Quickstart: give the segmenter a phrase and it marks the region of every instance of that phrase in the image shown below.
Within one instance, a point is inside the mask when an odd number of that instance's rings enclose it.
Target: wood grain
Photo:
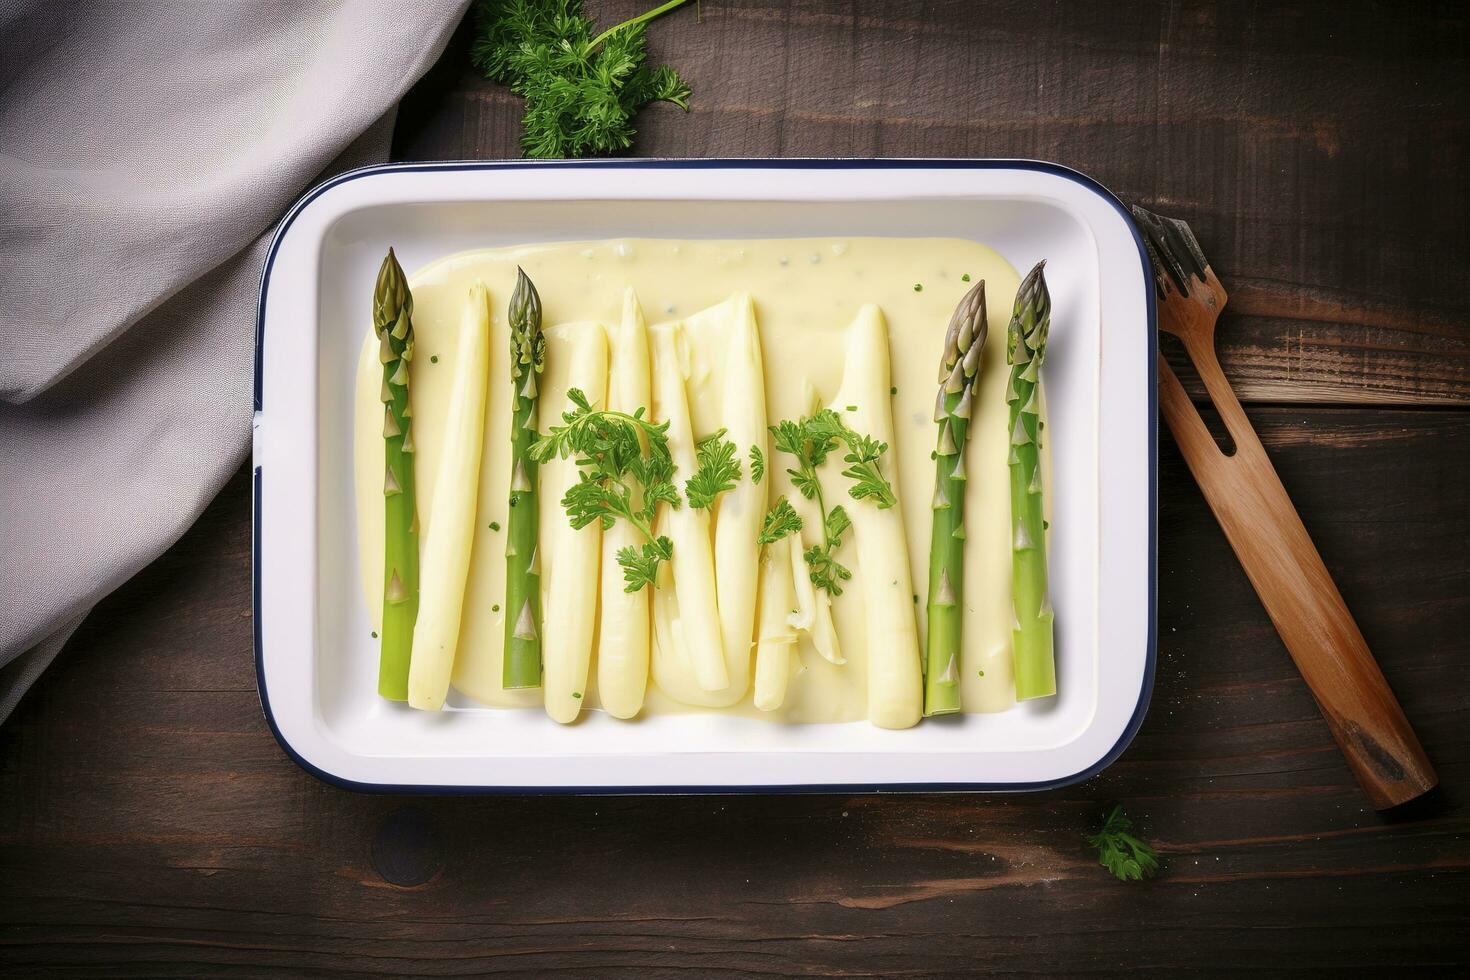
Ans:
[[[1234,299],[1220,326],[1221,362],[1246,402],[1470,405],[1470,293],[1460,287],[1470,252],[1462,221],[1470,208],[1470,81],[1470,21],[1435,4],[1130,2],[1040,4],[1030,0],[978,3],[701,1],[702,20],[685,10],[661,20],[650,34],[650,58],[674,62],[695,89],[690,114],[662,104],[642,113],[637,156],[982,156],[1050,159],[1092,174],[1126,200],[1189,221]],[[420,98],[405,102],[395,149],[406,158],[494,158],[518,155],[519,99],[468,71],[466,36],[461,36]],[[591,4],[609,22],[642,10],[641,0]]]
[[[0,732],[0,973],[18,976],[385,975],[958,975],[978,972],[1380,975],[1393,969],[1457,973],[1470,965],[1469,657],[1470,301],[1465,294],[1470,21],[1445,4],[1124,2],[703,2],[658,22],[649,37],[653,58],[675,62],[696,89],[692,113],[656,106],[640,117],[640,155],[1018,155],[1053,159],[1091,173],[1129,200],[1189,219],[1232,293],[1233,312],[1220,323],[1221,360],[1335,580],[1439,770],[1443,788],[1412,814],[1373,814],[1170,439],[1161,437],[1159,666],[1151,711],[1130,750],[1102,775],[1078,787],[1032,796],[649,798],[363,796],[324,786],[295,767],[270,739],[255,693],[250,636],[249,484],[243,471],[174,550],[105,602]],[[395,147],[401,159],[514,156],[519,107],[505,92],[468,74],[465,32],[403,106]],[[1160,879],[1127,887],[1105,876],[1080,838],[1119,799],[1166,856]],[[643,0],[586,1],[603,22],[643,10]]]
[[[956,974],[982,969],[1040,973],[1174,970],[1348,973],[1468,962],[1470,823],[1462,791],[1470,771],[1470,731],[1464,723],[1470,518],[1461,502],[1470,477],[1470,412],[1257,408],[1252,418],[1446,785],[1418,819],[1384,821],[1371,811],[1171,442],[1162,451],[1160,662],[1152,708],[1134,745],[1109,771],[1082,786],[1034,796],[664,798],[410,798],[357,795],[319,784],[276,749],[258,708],[250,653],[248,481],[243,471],[175,549],[104,604],[0,735],[0,963],[18,975],[199,975],[242,965],[255,973],[383,974],[575,971],[586,974]],[[1163,877],[1139,886],[1119,885],[1098,868],[1080,836],[1119,798],[1166,855]],[[541,842],[508,844],[531,826]]]

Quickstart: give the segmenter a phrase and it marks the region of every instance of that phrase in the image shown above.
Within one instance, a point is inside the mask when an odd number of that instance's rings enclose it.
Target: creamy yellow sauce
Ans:
[[[412,275],[416,353],[411,367],[420,525],[427,536],[456,350],[456,329],[468,289],[479,278],[489,287],[493,316],[489,394],[477,523],[452,686],[475,701],[498,706],[540,706],[540,690],[505,691],[501,686],[511,403],[505,311],[518,265],[535,281],[543,302],[548,349],[541,399],[540,431],[556,421],[565,403],[569,337],[577,330],[615,328],[620,320],[625,286],[636,289],[654,334],[684,322],[687,389],[694,431],[700,436],[719,430],[725,338],[709,325],[721,320],[696,315],[741,291],[753,296],[763,354],[769,421],[809,415],[813,395],[826,405],[837,395],[844,372],[844,332],[864,303],[877,303],[887,322],[892,364],[894,446],[890,447],[888,472],[896,477],[917,601],[913,609],[923,639],[936,428],[932,416],[943,336],[954,307],[975,279],[987,280],[989,326],[968,450],[962,699],[966,712],[1002,711],[1014,702],[1011,659],[1010,548],[1007,455],[1005,333],[1019,276],[996,252],[978,243],[951,239],[813,239],[736,241],[617,240],[484,250],[445,257]],[[769,713],[754,709],[750,695],[728,708],[688,707],[650,683],[643,714],[712,710],[786,722],[842,722],[866,718],[867,657],[861,576],[885,571],[860,568],[850,533],[836,556],[854,570],[854,579],[832,605],[845,665],[828,663],[803,638],[783,706]],[[369,329],[364,340],[356,387],[355,472],[360,560],[365,600],[380,624],[383,550],[383,451],[378,344]],[[770,501],[784,493],[815,529],[816,507],[795,493],[785,472],[792,459],[769,453]],[[838,452],[821,474],[828,504],[848,499]],[[566,517],[554,499],[541,495],[541,540]],[[584,705],[598,707],[595,653]],[[546,609],[543,615],[596,617],[596,610]]]

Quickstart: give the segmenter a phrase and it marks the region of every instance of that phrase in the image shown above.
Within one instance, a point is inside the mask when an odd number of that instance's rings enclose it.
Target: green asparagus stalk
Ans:
[[[1008,331],[1007,356],[1010,372],[1007,395],[1010,436],[1009,469],[1013,534],[1012,589],[1014,617],[1013,652],[1017,698],[1022,700],[1053,695],[1056,690],[1053,644],[1053,614],[1047,586],[1046,524],[1043,517],[1043,486],[1040,465],[1039,373],[1044,359],[1050,316],[1050,299],[1044,277],[1044,260],[1032,269],[1019,286]]]
[[[519,268],[508,311],[513,408],[511,436],[512,472],[509,497],[506,558],[505,636],[502,682],[505,689],[533,688],[541,686],[542,672],[540,591],[540,565],[538,551],[538,467],[529,450],[536,439],[539,376],[544,366],[546,343],[541,327],[542,312],[539,296],[531,280]]]
[[[419,605],[419,556],[409,382],[409,366],[413,353],[412,296],[404,273],[391,248],[381,266],[375,288],[373,312],[375,332],[379,340],[383,379],[380,399],[384,402],[385,476],[385,559],[379,682],[379,695],[394,700],[406,700],[413,633]]]
[[[985,285],[983,279],[967,292],[956,309],[948,327],[940,369],[934,419],[939,428],[937,445],[927,609],[928,619],[924,714],[931,715],[959,712],[964,550],[964,511],[966,476],[965,452],[977,379],[987,332]]]

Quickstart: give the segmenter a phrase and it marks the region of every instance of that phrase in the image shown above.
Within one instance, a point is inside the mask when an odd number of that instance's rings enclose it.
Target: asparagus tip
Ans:
[[[390,327],[399,319],[400,312],[406,309],[411,312],[412,306],[412,299],[406,276],[391,247],[381,264],[375,288],[374,301],[380,324]]]

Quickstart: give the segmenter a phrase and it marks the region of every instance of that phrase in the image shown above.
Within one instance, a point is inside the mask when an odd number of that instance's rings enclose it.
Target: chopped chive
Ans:
[[[430,362],[436,364],[438,363],[439,359],[438,355],[431,355]]]
[[[492,612],[499,612],[501,608],[499,604],[492,604]]]
[[[579,699],[583,698],[581,692],[573,692],[572,697]]]
[[[850,404],[846,406],[846,411],[851,412],[855,412],[858,410],[858,406]]]
[[[489,528],[493,531],[497,531],[497,532],[501,530],[501,524],[497,521],[493,521],[489,523]]]
[[[890,396],[896,396],[898,392],[897,386],[891,386],[890,389]]]
[[[970,282],[971,278],[970,274],[966,273],[961,276],[963,282]]]
[[[923,288],[922,283],[915,283],[913,286],[913,291],[918,292],[922,292]]]
[[[379,634],[375,631],[371,631],[371,637],[373,638],[377,638]]]

